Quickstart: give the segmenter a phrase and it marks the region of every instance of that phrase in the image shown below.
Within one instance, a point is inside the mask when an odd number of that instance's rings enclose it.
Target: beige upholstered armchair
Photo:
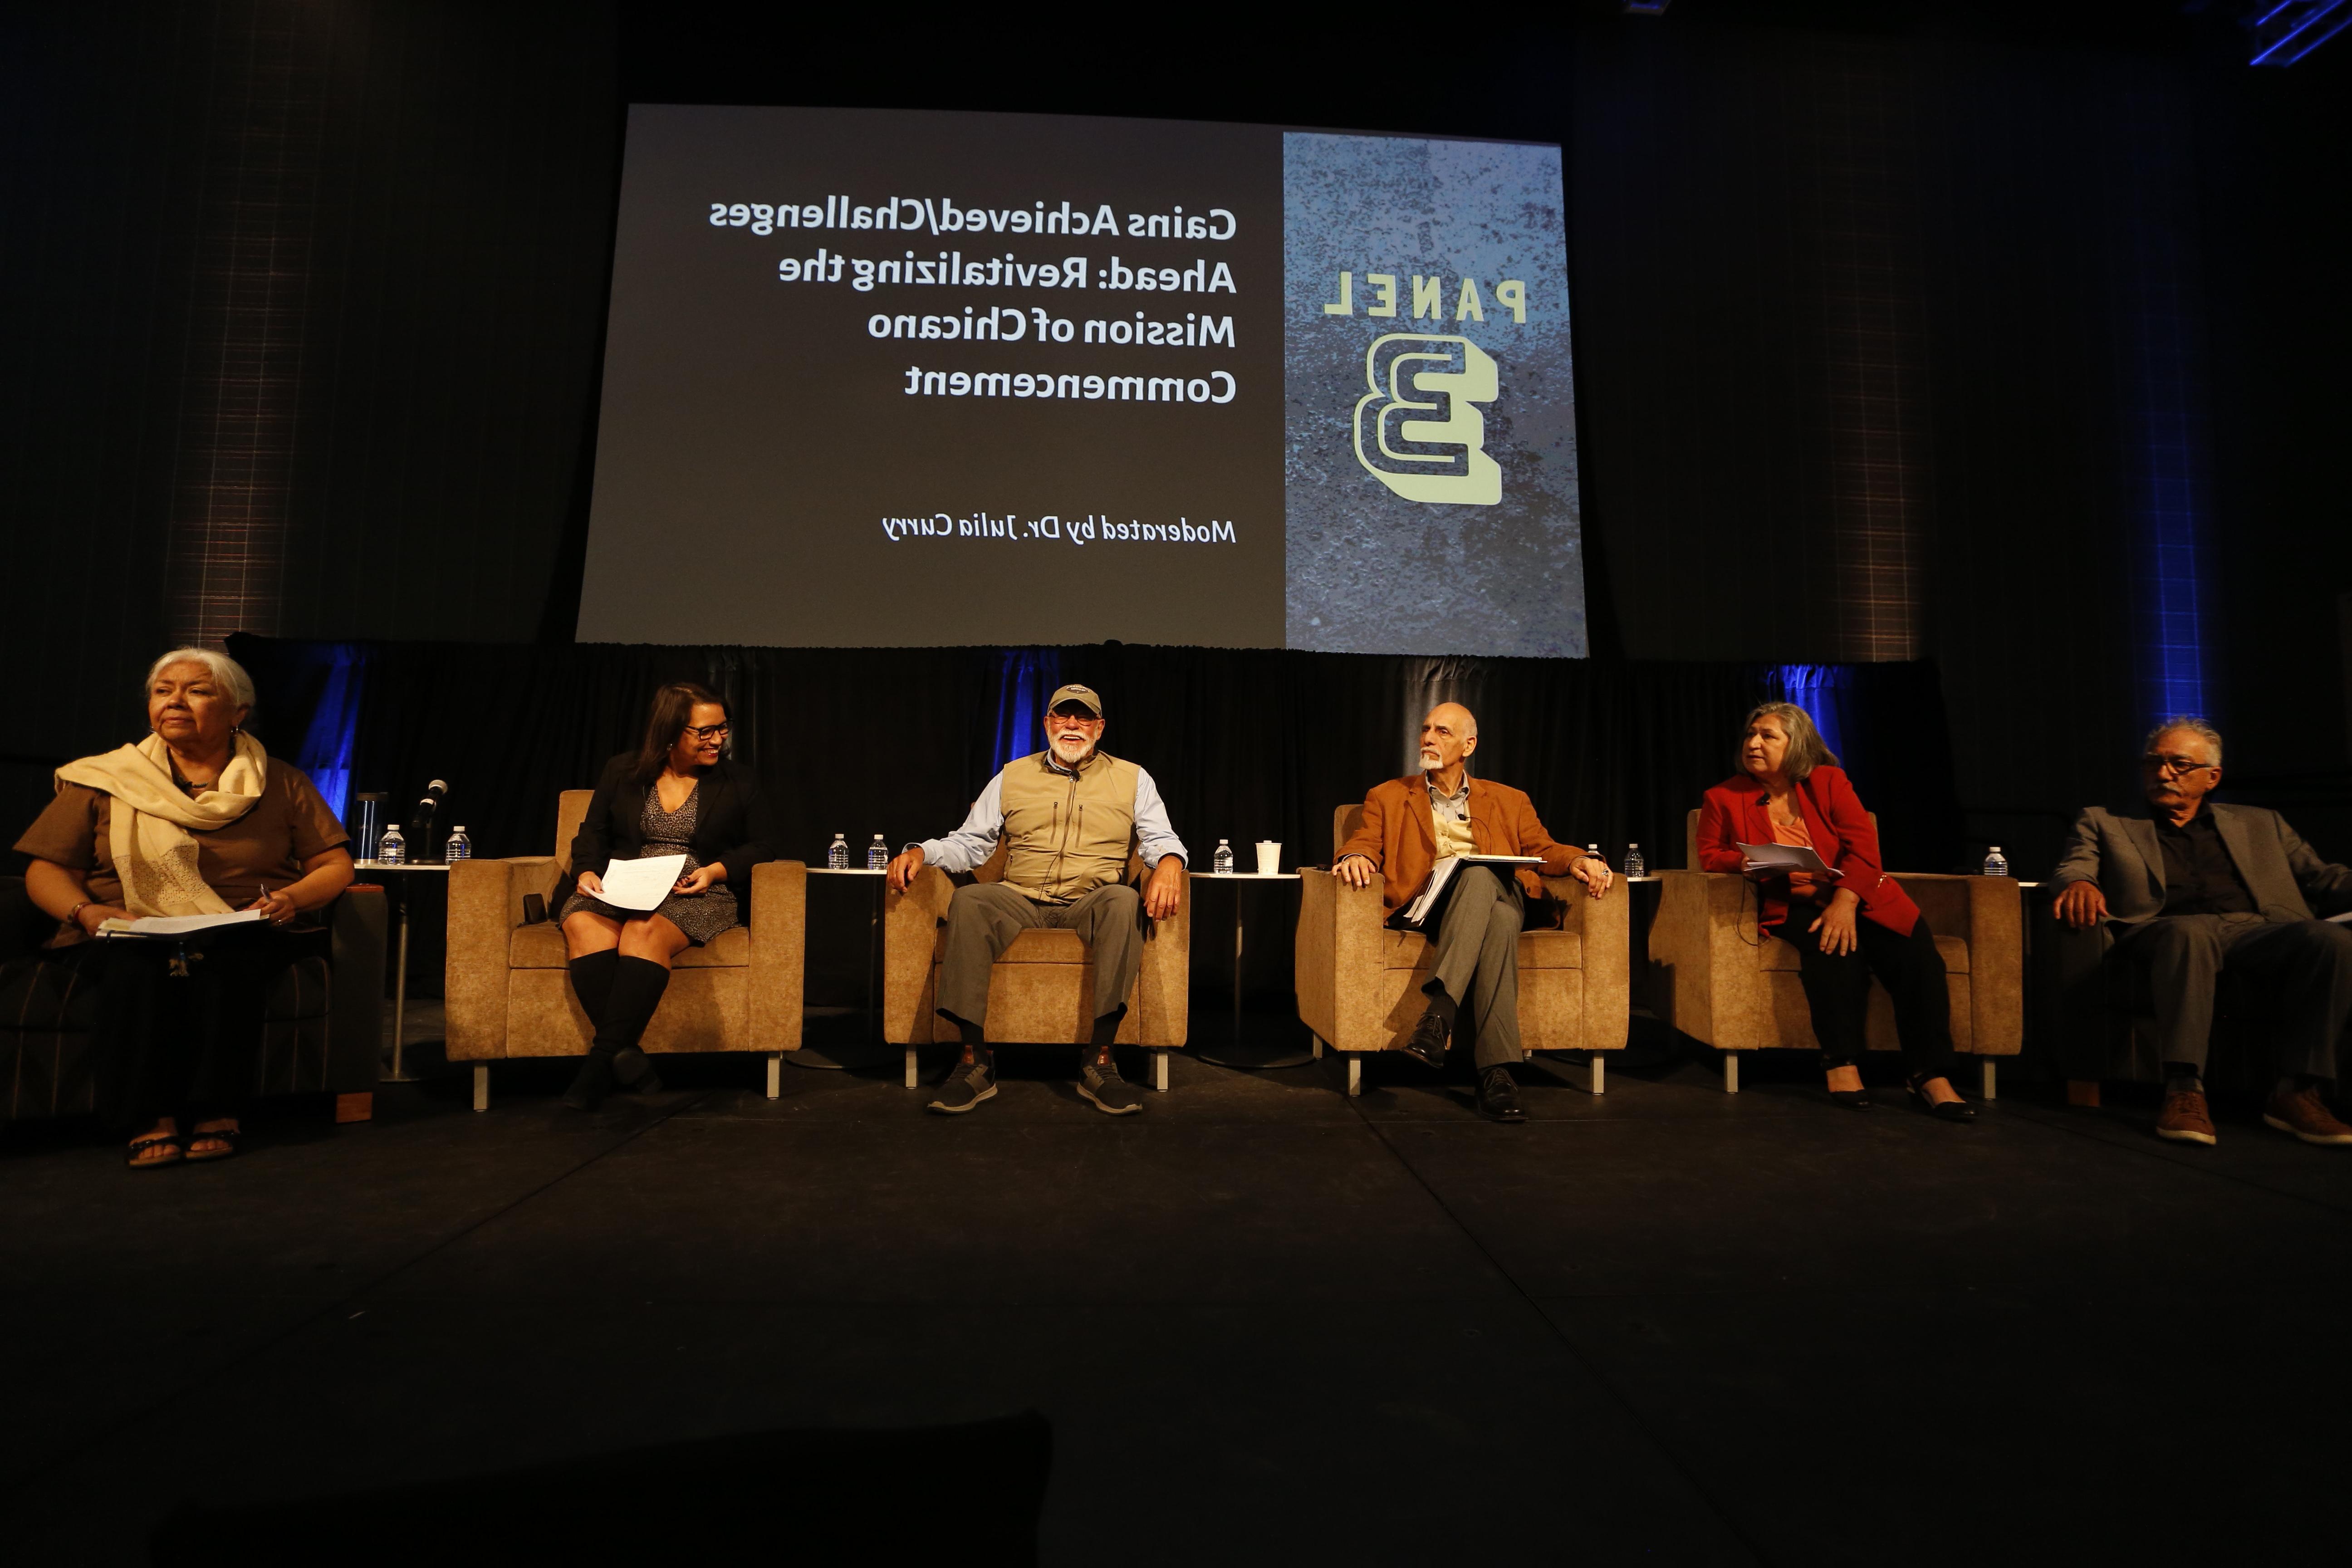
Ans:
[[[1296,942],[1296,985],[1301,1019],[1316,1036],[1318,1055],[1326,1046],[1348,1055],[1348,1094],[1360,1094],[1362,1053],[1399,1048],[1425,1006],[1421,992],[1432,968],[1430,938],[1386,927],[1380,882],[1352,889],[1327,870],[1303,867],[1301,914]],[[1625,1047],[1629,1024],[1628,898],[1622,887],[1596,900],[1572,878],[1545,878],[1545,887],[1567,910],[1565,928],[1525,930],[1518,940],[1518,1015],[1526,1051],[1607,1051]],[[1339,807],[1334,819],[1334,856],[1360,825],[1362,805]],[[1595,1094],[1605,1090],[1604,1059],[1594,1055],[1588,1065],[1588,1085]]]
[[[1820,1049],[1800,980],[1797,950],[1758,928],[1759,900],[1750,883],[1739,875],[1684,869],[1660,872],[1661,903],[1648,940],[1656,1012],[1676,1028],[1723,1052],[1725,1091],[1738,1091],[1738,1052],[1767,1048]],[[1901,872],[1894,873],[1928,921],[1948,972],[1952,1046],[1979,1061],[1981,1097],[1995,1098],[1997,1058],[2019,1054],[2023,1037],[2023,916],[2019,884],[2010,879]],[[1874,978],[1869,995],[1865,1041],[1872,1050],[1897,1049],[1891,997]],[[1696,866],[1696,809],[1686,817],[1685,864]]]
[[[1069,930],[1031,930],[1017,935],[992,966],[984,1030],[990,1042],[1084,1045],[1090,1037],[1093,973],[1085,942]],[[935,1012],[946,917],[955,884],[947,873],[926,864],[904,894],[886,893],[884,947],[884,1038],[905,1047],[905,1085],[917,1086],[917,1046],[958,1038],[957,1032]],[[1186,879],[1176,912],[1150,925],[1135,989],[1116,1038],[1119,1044],[1144,1047],[1151,1053],[1153,1089],[1168,1089],[1168,1051],[1186,1045],[1189,1020],[1190,896]],[[1001,840],[993,855],[971,875],[975,881],[1000,881],[1010,846]],[[1140,885],[1145,869],[1131,843],[1127,881]]]
[[[449,869],[445,1045],[449,1060],[474,1062],[474,1109],[488,1109],[489,1062],[512,1058],[585,1055],[593,1031],[570,989],[563,937],[557,921],[559,892],[569,887],[569,852],[593,792],[579,789],[562,793],[553,856],[457,861]],[[782,1053],[800,1047],[805,930],[805,867],[798,861],[769,861],[752,868],[750,922],[678,955],[670,985],[641,1045],[647,1053],[767,1052],[767,1094],[777,1098]],[[524,899],[535,892],[548,904],[545,921],[524,924]]]

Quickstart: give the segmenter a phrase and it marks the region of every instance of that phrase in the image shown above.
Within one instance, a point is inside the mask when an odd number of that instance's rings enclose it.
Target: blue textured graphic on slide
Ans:
[[[1587,652],[1560,158],[1557,147],[1299,132],[1284,134],[1286,644],[1336,651],[1582,655]]]

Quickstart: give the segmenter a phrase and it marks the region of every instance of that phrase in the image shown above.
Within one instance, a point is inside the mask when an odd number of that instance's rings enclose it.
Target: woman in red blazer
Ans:
[[[1741,873],[1758,884],[1760,928],[1798,949],[1801,976],[1833,1102],[1859,1110],[1870,1108],[1857,1066],[1864,1048],[1869,978],[1874,973],[1892,997],[1909,1091],[1931,1114],[1950,1121],[1971,1121],[1975,1113],[1952,1087],[1947,973],[1926,920],[1895,879],[1882,871],[1875,827],[1805,710],[1784,701],[1759,705],[1748,717],[1738,755],[1738,774],[1706,792],[1696,834],[1700,870]],[[1809,846],[1838,878],[1782,873],[1752,866],[1741,844]]]

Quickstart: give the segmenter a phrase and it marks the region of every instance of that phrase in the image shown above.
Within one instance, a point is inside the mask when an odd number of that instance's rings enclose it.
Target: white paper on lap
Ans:
[[[602,875],[603,892],[593,896],[613,908],[642,912],[654,911],[671,894],[688,858],[681,853],[628,860],[614,860]]]
[[[141,917],[126,922],[119,919],[110,919],[101,923],[100,934],[105,936],[165,937],[184,935],[209,929],[260,921],[267,918],[261,910],[246,910],[228,913],[171,917]]]

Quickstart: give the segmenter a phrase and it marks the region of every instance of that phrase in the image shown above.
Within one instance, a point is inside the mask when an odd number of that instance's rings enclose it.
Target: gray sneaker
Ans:
[[[927,1109],[941,1114],[961,1114],[975,1109],[979,1103],[995,1096],[998,1091],[992,1063],[976,1061],[958,1064]]]
[[[1077,1087],[1078,1093],[1106,1114],[1121,1116],[1138,1113],[1143,1109],[1143,1102],[1138,1091],[1124,1080],[1113,1060],[1098,1065],[1089,1062],[1083,1066]]]

